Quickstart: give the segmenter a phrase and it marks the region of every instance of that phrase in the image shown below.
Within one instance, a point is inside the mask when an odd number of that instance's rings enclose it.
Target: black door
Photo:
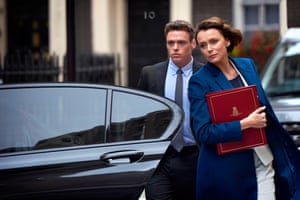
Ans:
[[[14,53],[22,54],[26,53],[32,55],[35,60],[39,58],[48,53],[48,4],[48,0],[36,0],[24,1],[14,0],[6,1],[7,5],[7,50],[9,54],[16,54]]]
[[[128,85],[131,87],[136,87],[138,79],[141,69],[144,65],[148,65],[167,59],[167,53],[165,45],[164,26],[169,20],[169,0],[128,0]]]

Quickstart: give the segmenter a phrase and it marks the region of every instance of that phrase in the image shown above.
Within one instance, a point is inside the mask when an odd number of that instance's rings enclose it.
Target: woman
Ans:
[[[233,28],[223,20],[217,17],[212,17],[199,22],[196,31],[195,38],[199,46],[201,52],[208,62],[197,72],[192,76],[189,82],[189,96],[192,125],[196,138],[201,145],[201,148],[198,160],[197,177],[197,200],[272,200],[283,200],[296,199],[296,169],[298,165],[300,157],[298,150],[288,134],[281,126],[264,92],[257,74],[255,66],[252,60],[247,58],[235,58],[228,56],[234,47],[242,41],[242,36],[240,31]],[[256,85],[261,106],[246,117],[241,120],[217,124],[212,124],[205,96],[208,92],[225,90],[237,87],[243,87],[248,85]],[[221,142],[238,141],[242,139],[242,131],[248,128],[265,128],[268,142],[266,145],[222,155],[217,154],[216,144]]]

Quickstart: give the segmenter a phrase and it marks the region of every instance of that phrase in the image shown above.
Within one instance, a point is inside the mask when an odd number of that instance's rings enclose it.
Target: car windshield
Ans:
[[[284,43],[279,45],[270,61],[267,65],[266,70],[262,79],[262,83],[268,96],[272,97],[276,96],[295,95],[299,95],[300,93],[300,41],[294,42]]]

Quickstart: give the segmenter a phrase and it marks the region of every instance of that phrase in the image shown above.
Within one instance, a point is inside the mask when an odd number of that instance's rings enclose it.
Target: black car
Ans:
[[[275,51],[269,60],[263,71],[262,76],[262,83],[265,90],[270,100],[275,112],[283,126],[290,134],[294,141],[300,150],[300,28],[290,28],[284,35],[281,39]]]
[[[148,93],[124,87],[92,84],[66,83],[45,83],[43,84],[9,84],[0,86],[0,199],[87,199],[121,199],[125,200],[138,199],[142,192],[145,185],[158,165],[172,139],[182,126],[183,112],[173,101]]]

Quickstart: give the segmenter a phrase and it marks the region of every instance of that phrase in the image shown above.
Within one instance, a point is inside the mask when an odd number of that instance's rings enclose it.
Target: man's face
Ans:
[[[178,67],[182,67],[189,63],[191,59],[192,53],[192,51],[196,46],[195,40],[190,41],[189,35],[187,32],[179,30],[173,30],[175,31],[170,31],[167,35],[166,40],[166,44],[169,56],[172,60]]]

